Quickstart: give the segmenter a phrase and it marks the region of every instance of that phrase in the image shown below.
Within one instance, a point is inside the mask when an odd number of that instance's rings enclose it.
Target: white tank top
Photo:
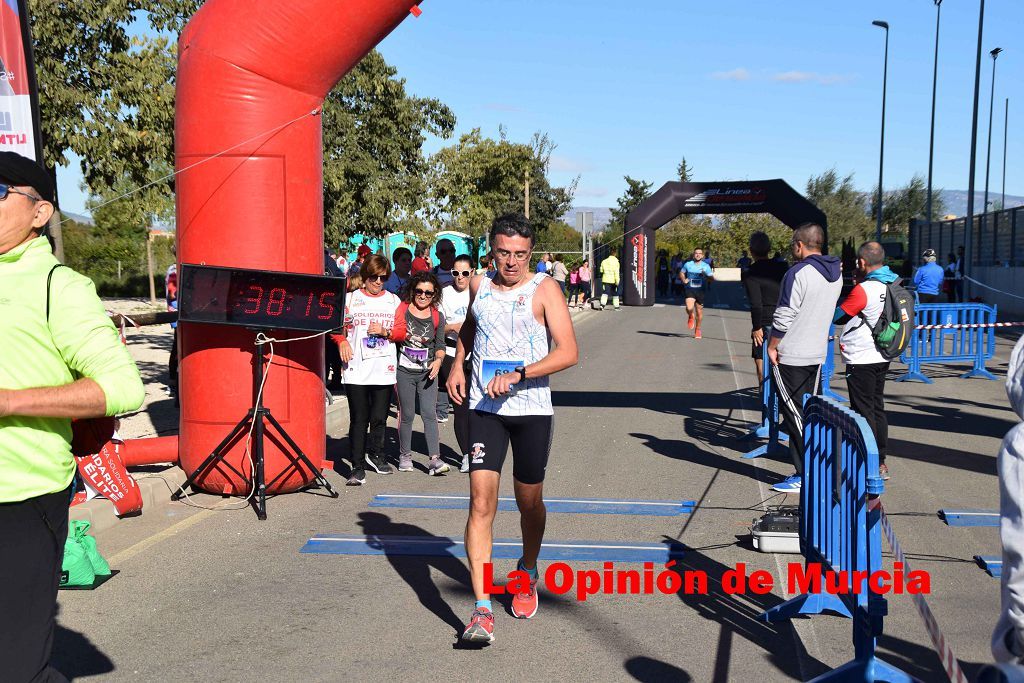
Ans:
[[[396,382],[396,345],[383,338],[367,336],[367,330],[370,322],[378,322],[386,328],[394,327],[395,312],[400,302],[396,295],[386,291],[375,297],[359,289],[349,294],[346,301],[346,323],[351,325],[347,337],[354,356],[344,369],[344,380],[346,384],[361,385],[390,385]]]
[[[471,308],[476,324],[469,408],[506,416],[553,415],[548,376],[531,378],[519,383],[512,394],[494,399],[487,396],[485,391],[488,383],[497,374],[514,371],[515,367],[530,365],[545,357],[549,351],[550,341],[548,329],[536,320],[533,311],[533,299],[538,287],[548,276],[539,272],[526,284],[511,290],[497,290],[489,278],[483,278]]]

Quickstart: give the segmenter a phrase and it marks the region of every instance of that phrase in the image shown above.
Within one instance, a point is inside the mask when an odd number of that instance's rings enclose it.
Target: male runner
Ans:
[[[510,441],[513,454],[514,491],[521,518],[524,552],[516,567],[530,575],[529,589],[512,597],[512,613],[519,618],[530,618],[537,612],[537,560],[545,528],[546,510],[543,500],[543,481],[553,434],[553,412],[548,376],[578,363],[577,343],[566,302],[557,283],[545,274],[531,274],[529,266],[535,236],[525,216],[510,213],[495,220],[489,233],[497,269],[492,279],[477,274],[470,283],[470,311],[460,331],[455,358],[447,384],[450,399],[459,404],[467,399],[463,364],[468,349],[472,349],[472,369],[469,399],[471,501],[465,539],[476,603],[474,612],[462,638],[469,641],[493,642],[494,617],[489,596],[484,590],[484,566],[491,562],[493,522],[496,514],[500,474]]]
[[[704,260],[704,251],[700,248],[696,248],[691,259],[684,263],[680,272],[680,277],[684,283],[685,303],[688,315],[687,327],[694,330],[694,336],[697,340],[702,338],[701,327],[706,287],[713,278],[713,268]]]

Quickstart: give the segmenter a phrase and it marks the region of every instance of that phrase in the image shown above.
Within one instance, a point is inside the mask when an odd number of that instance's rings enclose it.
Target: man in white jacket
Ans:
[[[1003,550],[1003,567],[1001,577],[1001,613],[993,634],[992,649],[996,661],[1024,665],[1024,422],[1011,429],[1003,440],[997,462],[1000,491],[1000,533]],[[1024,335],[1012,351],[1007,377],[1006,388],[1010,404],[1020,419],[1024,420]]]

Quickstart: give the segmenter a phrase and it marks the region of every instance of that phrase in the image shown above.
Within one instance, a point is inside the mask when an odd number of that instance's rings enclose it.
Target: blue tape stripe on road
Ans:
[[[658,516],[674,516],[692,513],[696,501],[653,501],[571,498],[551,498],[544,501],[548,512],[555,513],[608,514]],[[446,509],[468,509],[469,495],[378,494],[369,504],[372,507]],[[498,511],[518,511],[514,497],[498,497]]]
[[[999,556],[989,556],[975,555],[974,558],[975,562],[987,573],[991,576],[997,578],[1001,577],[1002,563],[1002,558]]]
[[[972,509],[956,510],[952,510],[940,509],[939,516],[948,526],[1000,527],[1000,516],[997,510],[976,510]]]
[[[330,535],[318,535],[309,539],[299,552],[318,554],[411,556],[443,556],[461,558],[466,558],[463,537]],[[683,556],[683,544],[627,543],[596,541],[569,541],[547,540],[542,545],[540,559],[545,561],[652,562],[663,564],[670,559],[677,559]],[[521,541],[517,539],[494,539],[492,557],[496,559],[518,559],[522,555]]]

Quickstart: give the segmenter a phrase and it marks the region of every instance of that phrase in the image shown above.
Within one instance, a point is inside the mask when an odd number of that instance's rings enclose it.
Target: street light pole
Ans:
[[[930,137],[928,172],[927,200],[926,217],[929,224],[932,222],[932,203],[933,169],[935,126],[936,96],[937,84],[937,67],[939,40],[939,31],[942,0],[933,0],[937,8],[933,76],[933,85],[931,114]]]
[[[988,204],[990,164],[993,114],[994,102],[994,91],[996,67],[996,62],[998,55],[1002,52],[1002,48],[997,47],[989,52],[993,60],[992,71],[992,80],[990,96],[990,115],[989,119],[987,148],[985,185],[983,205],[983,214],[988,212]]]
[[[876,241],[881,241],[882,227],[883,167],[884,153],[884,133],[886,101],[887,73],[888,38],[889,32],[889,24],[884,21],[876,20],[871,23],[885,30],[885,45],[883,77],[882,117],[881,130],[880,155],[878,188],[876,204],[877,217],[876,230]]]
[[[973,100],[972,131],[970,153],[967,212],[965,224],[965,251],[963,263],[963,269],[965,277],[971,273],[971,266],[973,258],[973,241],[972,236],[973,230],[976,152],[978,117],[978,104],[980,92],[980,78],[984,17],[984,0],[980,0],[979,24],[975,79]]]
[[[1006,168],[1007,146],[1008,118],[1008,108],[1009,98],[1007,97],[1005,101],[1004,126],[1004,139],[1003,158],[1002,181],[1002,188],[1001,207],[1004,211],[1006,209],[1005,200],[1005,178]]]

